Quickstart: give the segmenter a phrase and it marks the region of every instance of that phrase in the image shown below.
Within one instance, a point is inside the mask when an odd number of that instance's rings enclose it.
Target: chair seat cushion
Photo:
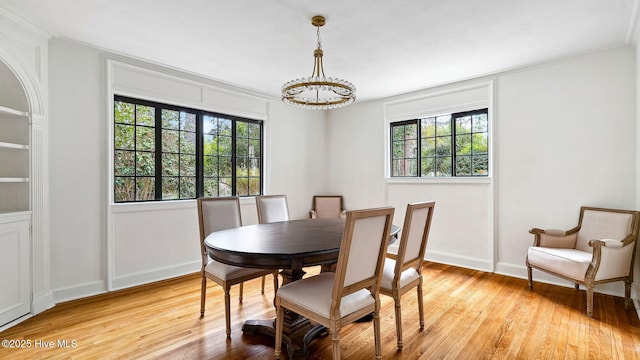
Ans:
[[[279,288],[277,292],[277,296],[299,305],[326,318],[329,318],[332,291],[334,282],[335,273],[326,272],[287,284]],[[362,289],[353,293],[343,297],[340,304],[340,317],[343,317],[355,311],[375,303],[375,299],[368,290]]]
[[[393,259],[385,258],[384,268],[383,270],[381,282],[381,288],[387,290],[391,291],[395,272],[396,261]],[[420,277],[420,274],[414,268],[410,268],[403,271],[400,277],[400,286],[401,288],[414,281]]]
[[[239,267],[225,264],[211,259],[205,268],[205,272],[206,272],[220,279],[227,281],[233,279],[243,277],[252,274],[258,274],[266,271],[263,269],[249,268]]]
[[[539,247],[529,247],[527,257],[529,264],[575,280],[584,281],[587,269],[592,259],[593,253],[574,249],[551,248]]]

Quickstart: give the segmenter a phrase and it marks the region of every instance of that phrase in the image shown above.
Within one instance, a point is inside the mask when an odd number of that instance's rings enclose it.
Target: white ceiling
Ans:
[[[313,15],[325,15],[327,23],[321,30],[326,75],[346,79],[356,84],[358,100],[378,98],[551,60],[628,45],[635,40],[638,0],[341,0],[242,0],[0,0],[0,7],[40,27],[53,35],[162,64],[278,97],[282,83],[292,79],[311,75],[317,33],[309,21]]]

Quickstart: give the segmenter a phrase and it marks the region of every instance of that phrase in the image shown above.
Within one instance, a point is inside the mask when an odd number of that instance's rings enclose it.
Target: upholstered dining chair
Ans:
[[[534,244],[528,249],[526,261],[529,289],[533,291],[532,269],[537,269],[574,282],[577,291],[582,284],[586,287],[587,305],[587,316],[593,317],[593,290],[595,285],[608,282],[625,281],[625,309],[631,305],[630,292],[633,279],[633,267],[640,222],[640,213],[635,211],[587,207],[581,207],[577,226],[567,231],[533,228],[529,232],[534,235]]]
[[[276,294],[276,329],[275,352],[276,358],[280,357],[283,332],[284,309],[288,309],[328,328],[332,335],[333,359],[336,360],[341,358],[340,337],[340,328],[369,314],[373,314],[373,321],[375,345],[375,359],[381,359],[380,326],[379,311],[380,307],[379,290],[381,273],[394,211],[391,207],[384,208],[348,211],[335,272],[326,272],[307,278],[292,282],[281,287]]]
[[[402,295],[415,288],[417,292],[419,323],[420,329],[424,328],[423,294],[422,289],[423,280],[421,272],[435,205],[435,201],[408,203],[397,254],[388,253],[385,260],[381,283],[380,293],[394,298],[395,310],[397,345],[398,349],[402,349],[403,345],[402,334],[401,299]]]
[[[205,305],[207,278],[224,288],[226,334],[228,339],[231,333],[230,318],[230,287],[239,283],[239,302],[242,303],[243,291],[243,282],[255,278],[262,277],[262,290],[264,294],[264,276],[270,274],[274,275],[274,293],[278,287],[277,271],[264,269],[245,268],[228,265],[213,260],[209,257],[204,244],[205,239],[211,232],[242,226],[241,214],[238,197],[223,197],[219,198],[201,198],[197,199],[202,266],[201,271],[202,276],[201,291],[201,318],[205,312]]]
[[[258,222],[261,224],[290,220],[287,199],[286,195],[264,195],[262,196],[256,196],[256,202],[258,218]]]
[[[339,195],[314,195],[313,200],[312,208],[309,213],[309,218],[346,218],[346,212],[343,205],[343,197]]]

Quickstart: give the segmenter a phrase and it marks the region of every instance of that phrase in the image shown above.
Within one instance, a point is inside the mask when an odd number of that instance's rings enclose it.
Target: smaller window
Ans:
[[[465,177],[488,176],[489,170],[488,142],[489,138],[488,109],[481,109],[472,111],[441,115],[390,123],[391,150],[390,173],[392,177]]]

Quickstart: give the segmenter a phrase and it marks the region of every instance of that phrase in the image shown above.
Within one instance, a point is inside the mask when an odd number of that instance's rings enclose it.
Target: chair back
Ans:
[[[313,197],[313,209],[316,213],[316,218],[340,218],[341,213],[343,208],[343,200],[342,196],[319,196],[317,195]]]
[[[427,243],[435,205],[435,201],[408,203],[396,261],[395,277],[399,279],[400,273],[411,266],[419,272],[423,262]]]
[[[236,197],[220,197],[216,198],[198,198],[197,201],[201,251],[203,260],[203,265],[206,265],[208,261],[207,252],[204,243],[206,236],[213,232],[242,226],[242,222],[239,199]]]
[[[289,213],[286,195],[269,195],[265,196],[256,196],[256,203],[259,223],[262,224],[289,220]]]
[[[638,221],[636,211],[582,207],[578,226],[579,228],[575,248],[578,250],[592,252],[592,247],[588,245],[590,240],[607,239],[622,240],[635,232],[637,238],[638,228]]]
[[[332,298],[331,313],[338,314],[342,297],[363,289],[368,288],[372,295],[377,298],[389,234],[391,227],[394,210],[391,206],[383,208],[348,211],[338,259],[336,267],[334,286],[332,292]]]

